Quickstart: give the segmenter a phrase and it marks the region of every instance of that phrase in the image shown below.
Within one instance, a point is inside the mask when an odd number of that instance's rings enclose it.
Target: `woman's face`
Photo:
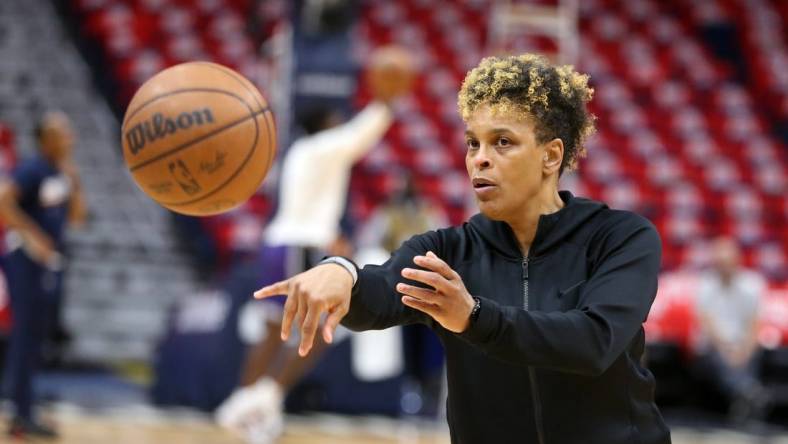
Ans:
[[[537,143],[533,123],[529,120],[513,114],[493,113],[489,105],[481,105],[474,111],[466,122],[466,166],[480,210],[486,216],[494,220],[511,220],[522,215],[527,203],[538,193],[543,183],[543,171],[545,150]]]

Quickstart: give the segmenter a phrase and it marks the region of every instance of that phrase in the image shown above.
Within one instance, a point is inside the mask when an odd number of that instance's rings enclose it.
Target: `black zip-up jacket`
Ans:
[[[354,330],[381,329],[400,324],[425,323],[439,335],[446,352],[449,390],[448,415],[452,444],[511,443],[566,444],[670,444],[670,434],[653,400],[655,383],[652,374],[639,364],[644,350],[644,323],[656,293],[661,247],[659,236],[651,223],[634,213],[609,209],[606,205],[560,192],[566,206],[555,213],[541,216],[528,257],[523,257],[510,226],[478,214],[461,226],[430,232],[410,238],[383,266],[367,266],[360,272],[352,293],[350,309],[342,324]],[[432,251],[459,273],[469,293],[481,299],[479,317],[461,334],[452,333],[421,312],[403,305],[395,288],[404,267],[416,267],[412,257]]]

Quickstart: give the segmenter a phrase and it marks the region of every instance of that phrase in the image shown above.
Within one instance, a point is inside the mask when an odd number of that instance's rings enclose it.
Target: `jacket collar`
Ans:
[[[537,231],[529,252],[529,257],[538,257],[568,237],[579,228],[590,218],[603,209],[607,208],[606,204],[588,199],[575,197],[568,191],[560,191],[559,195],[564,202],[564,207],[554,213],[541,215],[538,222]],[[506,222],[492,220],[480,213],[473,216],[468,223],[495,249],[505,256],[514,259],[522,259],[522,253],[512,229]]]

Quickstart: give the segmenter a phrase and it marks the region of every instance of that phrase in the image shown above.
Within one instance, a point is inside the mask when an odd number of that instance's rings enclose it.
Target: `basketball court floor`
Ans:
[[[76,375],[60,373],[43,373],[37,382],[37,390],[43,400],[41,412],[43,418],[56,425],[61,434],[58,444],[244,444],[243,442],[216,426],[209,415],[190,409],[161,409],[150,405],[144,386],[107,374]],[[277,444],[450,444],[448,430],[443,420],[397,419],[375,416],[347,416],[331,414],[288,415],[284,437]],[[719,418],[700,418],[697,411],[666,411],[666,417],[672,428],[673,444],[788,444],[788,428],[769,427],[759,430],[757,434],[745,434],[721,427]],[[10,410],[9,402],[0,402],[0,444],[13,443],[5,435],[5,426]]]
[[[62,404],[58,404],[47,409],[45,416],[54,420],[57,424],[62,436],[58,443],[65,444],[244,444],[241,440],[230,435],[214,425],[208,416],[188,411],[164,411],[144,406],[130,407],[97,413],[84,411],[79,408]],[[353,417],[333,415],[316,414],[307,416],[289,416],[285,435],[279,440],[278,444],[449,444],[448,432],[442,424],[412,422],[375,417]],[[728,430],[697,429],[673,427],[673,444],[788,444],[788,434],[774,434],[755,436]],[[4,422],[6,417],[0,413],[0,418]],[[8,442],[3,435],[0,442]]]

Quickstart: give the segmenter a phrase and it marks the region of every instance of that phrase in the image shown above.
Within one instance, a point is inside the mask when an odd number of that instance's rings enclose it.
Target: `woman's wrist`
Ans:
[[[358,279],[358,272],[355,264],[349,260],[343,257],[339,256],[331,256],[322,260],[318,265],[330,264],[334,264],[338,265],[342,267],[349,273],[352,278],[352,282],[354,287]]]

